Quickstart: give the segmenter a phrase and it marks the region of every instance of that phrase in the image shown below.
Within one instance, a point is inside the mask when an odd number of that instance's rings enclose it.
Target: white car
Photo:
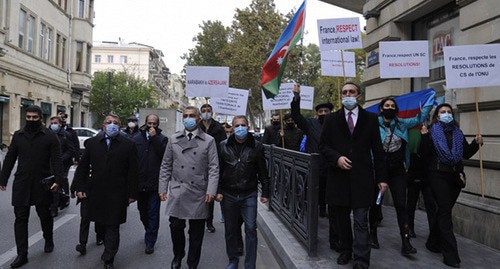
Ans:
[[[72,127],[75,131],[78,137],[79,142],[80,146],[80,150],[82,150],[85,148],[84,145],[85,140],[89,139],[89,138],[93,137],[99,133],[99,131],[95,129],[87,127]]]

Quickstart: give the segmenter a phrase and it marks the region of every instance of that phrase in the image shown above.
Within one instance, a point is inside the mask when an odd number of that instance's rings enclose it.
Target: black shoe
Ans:
[[[145,249],[145,254],[146,254],[150,255],[148,254],[153,254],[154,252],[154,247],[149,247],[148,245]]]
[[[460,263],[456,262],[449,262],[445,260],[443,260],[444,264],[448,266],[456,268],[460,268]]]
[[[76,248],[75,248],[77,252],[78,252],[82,255],[85,255],[86,253],[86,244],[80,244],[76,245]]]
[[[417,253],[417,250],[412,246],[410,242],[410,238],[409,234],[403,234],[401,235],[402,241],[402,246],[401,251],[402,255],[408,255]]]
[[[214,233],[216,230],[214,226],[210,224],[211,225],[207,225],[207,231],[210,233]]]
[[[349,262],[352,258],[352,253],[350,252],[342,252],[337,259],[337,264],[342,265],[348,264]]]
[[[104,265],[104,269],[113,269],[114,267],[113,263],[109,262],[111,263],[106,263],[105,261]]]
[[[182,258],[177,256],[174,256],[174,258],[171,263],[171,269],[180,269],[181,267]]]
[[[45,253],[49,253],[53,252],[54,246],[54,244],[52,240],[46,240],[45,242],[44,251]]]
[[[10,265],[11,268],[18,268],[22,266],[27,263],[28,263],[28,260],[26,255],[18,255],[16,258]]]
[[[99,246],[104,244],[104,240],[102,239],[97,239],[96,244],[97,245]]]

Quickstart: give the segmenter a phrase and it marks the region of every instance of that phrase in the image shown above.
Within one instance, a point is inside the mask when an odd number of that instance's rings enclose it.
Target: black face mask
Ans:
[[[38,130],[41,126],[41,121],[39,120],[37,121],[26,121],[25,130],[28,132],[34,132]]]
[[[389,119],[393,119],[395,118],[397,114],[395,109],[387,109],[383,108],[381,113],[384,118]]]
[[[272,121],[272,125],[276,126],[280,125],[280,122],[278,121]]]
[[[320,124],[323,124],[324,120],[326,115],[322,114],[324,115],[318,115],[318,120]]]

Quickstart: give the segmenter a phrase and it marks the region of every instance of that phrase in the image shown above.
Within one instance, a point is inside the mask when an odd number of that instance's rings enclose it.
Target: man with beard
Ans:
[[[24,128],[15,132],[7,154],[4,161],[4,166],[0,176],[0,190],[5,191],[12,170],[17,159],[18,163],[12,190],[12,203],[14,207],[15,221],[14,228],[18,257],[10,264],[11,268],[19,268],[28,262],[28,223],[30,212],[30,208],[34,205],[40,220],[45,241],[44,252],[49,253],[54,250],[53,233],[53,221],[49,207],[52,200],[52,192],[56,192],[64,181],[63,166],[60,143],[55,133],[41,125],[42,111],[40,107],[33,105],[26,108],[26,124]],[[55,176],[54,180],[47,180],[51,175]]]
[[[285,125],[283,129],[279,131],[279,139],[277,145],[289,150],[299,151],[301,142],[303,138],[304,134],[296,125],[295,122],[290,113],[286,113],[284,117]]]
[[[160,167],[168,140],[161,132],[163,131],[159,128],[159,118],[156,114],[151,114],[146,117],[146,123],[139,130],[140,134],[133,138],[138,150],[139,162],[139,172],[138,185],[139,189],[137,203],[138,209],[140,213],[140,217],[145,229],[145,254],[152,254],[154,251],[154,246],[157,240],[160,220],[160,199],[158,193],[159,175]]]
[[[300,110],[300,85],[296,84],[293,89],[294,97],[291,103],[291,114],[298,127],[302,130],[307,137],[306,142],[306,153],[320,153],[318,146],[319,144],[319,139],[323,126],[323,122],[326,115],[330,114],[333,108],[332,104],[328,102],[319,104],[315,107],[316,115],[315,117],[306,118],[301,115]],[[325,194],[327,173],[326,162],[322,155],[320,154],[319,191],[319,217],[326,217],[326,207]],[[338,249],[338,236],[335,230],[333,216],[329,211],[330,225],[330,249]]]

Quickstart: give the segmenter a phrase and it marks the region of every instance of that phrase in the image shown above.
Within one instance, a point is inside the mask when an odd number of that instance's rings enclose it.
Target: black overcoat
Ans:
[[[75,172],[74,180],[76,180],[74,185],[77,192],[85,192],[87,196],[90,220],[106,225],[116,225],[126,222],[127,210],[129,198],[136,198],[138,182],[138,164],[137,149],[135,143],[120,133],[112,139],[109,151],[103,131],[96,136],[88,139],[85,143],[85,150],[78,166]]]
[[[19,206],[44,205],[50,205],[52,201],[52,193],[45,190],[40,182],[41,179],[55,174],[57,184],[61,187],[65,180],[60,143],[55,133],[42,126],[36,133],[32,134],[27,133],[24,129],[18,130],[14,134],[3,164],[3,168],[0,175],[0,185],[6,186],[12,170],[17,160],[18,162],[17,169],[14,176],[12,191],[12,206]]]
[[[357,208],[368,207],[373,204],[374,198],[373,190],[376,184],[380,182],[387,182],[387,178],[385,166],[383,159],[384,158],[379,129],[377,115],[360,108],[356,125],[352,135],[349,130],[346,119],[344,110],[343,108],[326,116],[320,138],[319,148],[321,153],[325,158],[328,164],[328,175],[326,191],[326,199],[328,204]],[[337,165],[337,160],[342,156],[349,158],[352,162],[352,166],[351,170],[341,170]]]

